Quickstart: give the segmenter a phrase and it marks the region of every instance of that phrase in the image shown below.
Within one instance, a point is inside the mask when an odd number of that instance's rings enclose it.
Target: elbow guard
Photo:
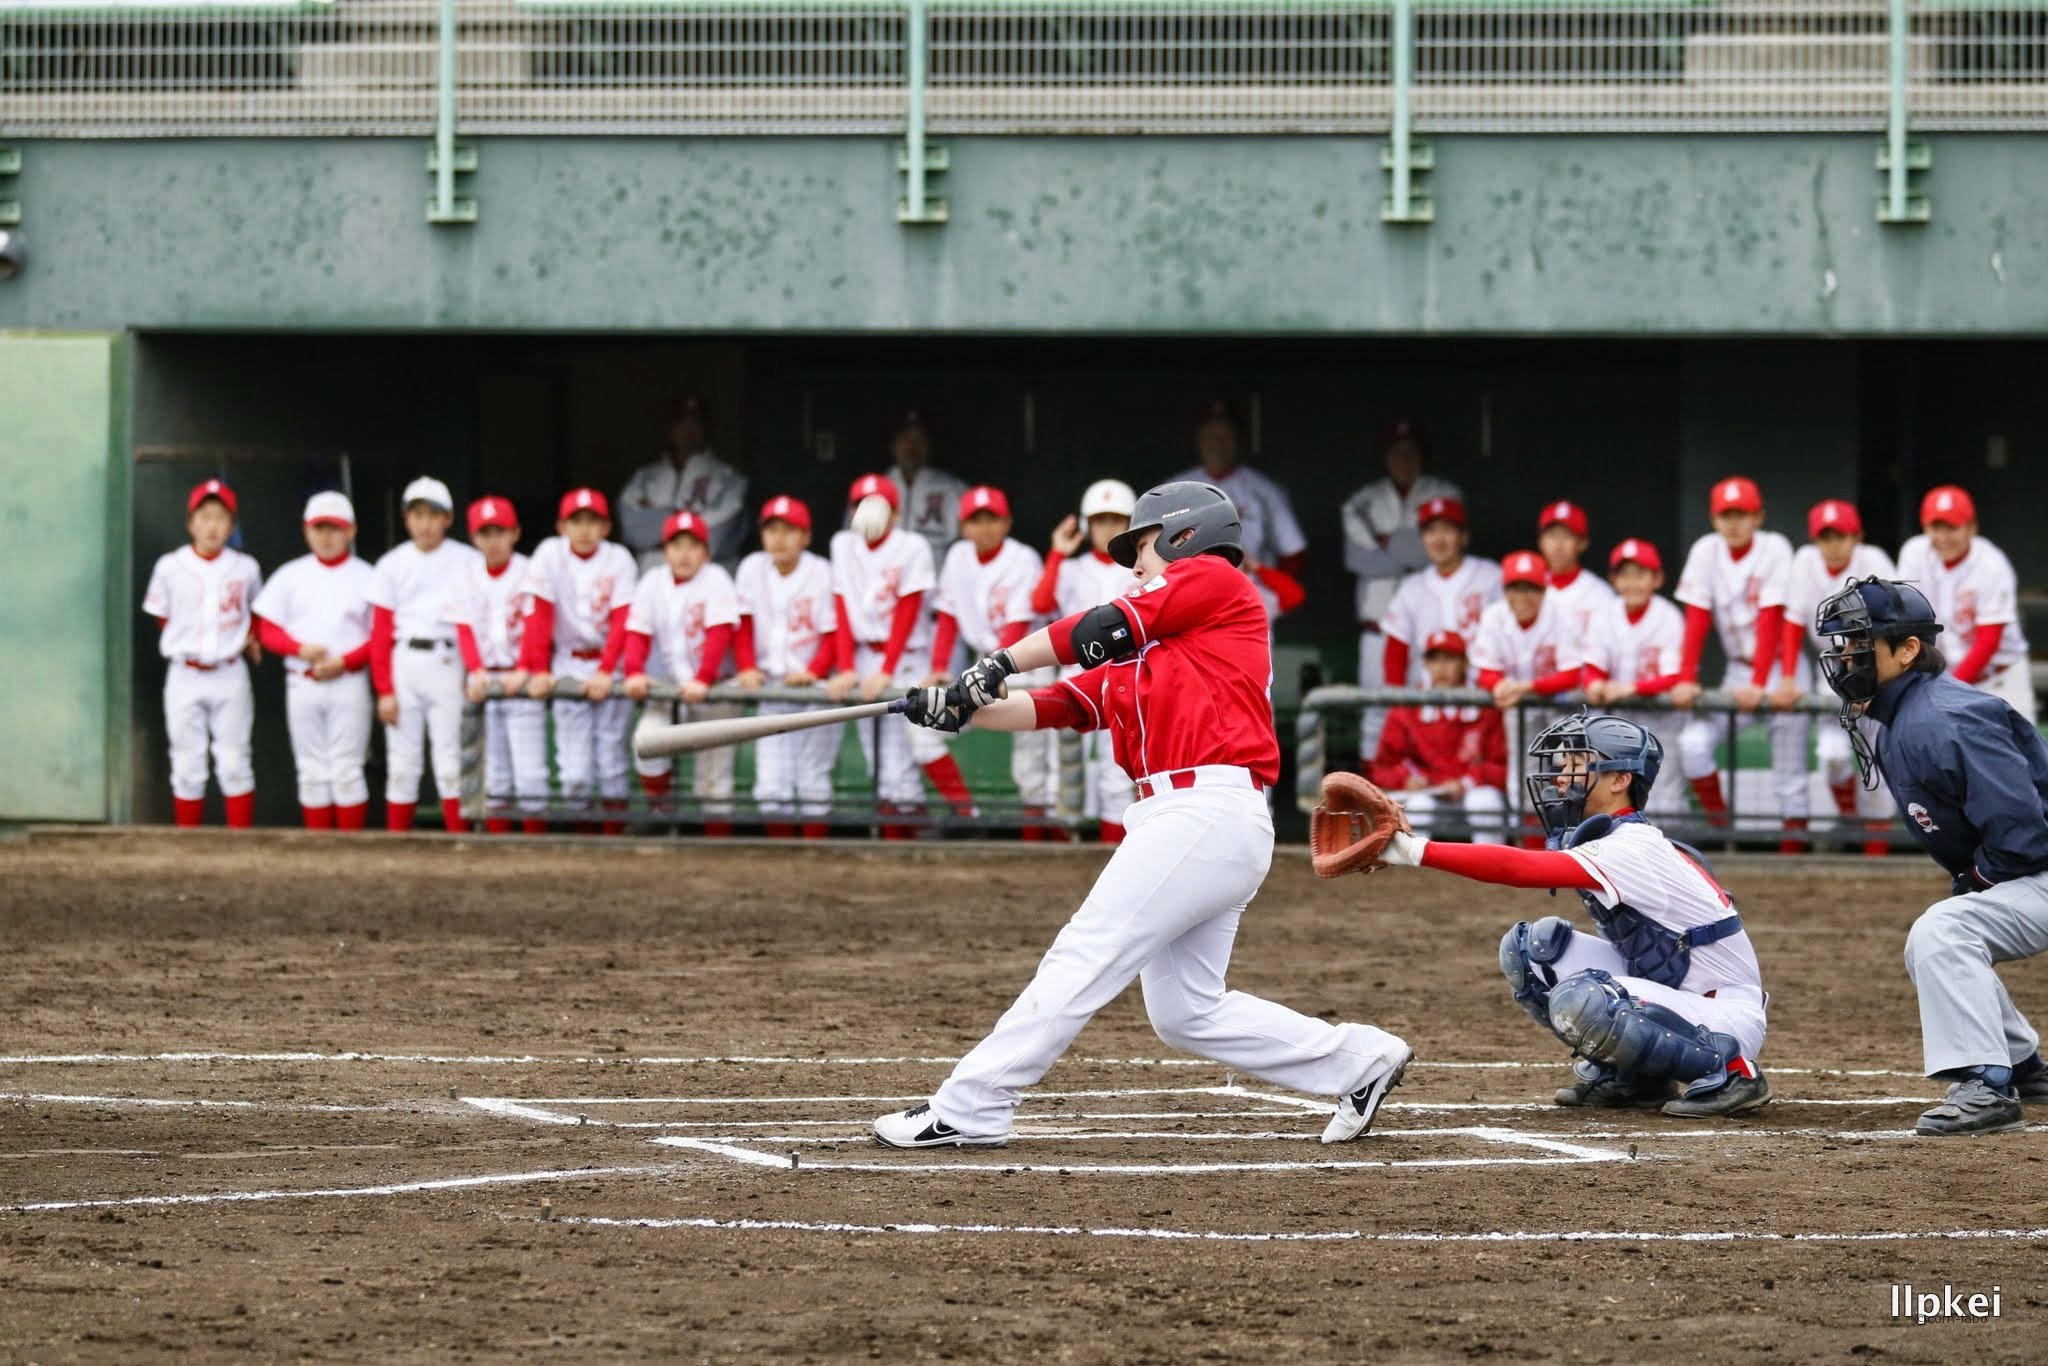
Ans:
[[[1092,668],[1106,663],[1131,657],[1138,653],[1138,646],[1130,622],[1121,609],[1113,604],[1102,604],[1078,616],[1071,630],[1070,647],[1075,659],[1083,668]]]

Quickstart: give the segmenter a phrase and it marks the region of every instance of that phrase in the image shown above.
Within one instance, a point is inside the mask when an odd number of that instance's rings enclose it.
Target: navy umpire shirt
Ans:
[[[1954,876],[1984,887],[2048,871],[2048,745],[2025,719],[2000,698],[1943,674],[1907,673],[1879,688],[1867,715],[1881,725],[1876,751],[1885,781],[1910,830],[1934,860]]]

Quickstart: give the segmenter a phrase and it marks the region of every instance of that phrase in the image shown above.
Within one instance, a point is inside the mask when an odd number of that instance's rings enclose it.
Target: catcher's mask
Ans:
[[[1588,715],[1583,711],[1559,721],[1538,734],[1526,749],[1531,768],[1524,781],[1530,805],[1540,816],[1553,845],[1560,841],[1585,820],[1585,807],[1594,774],[1621,772],[1631,774],[1630,803],[1639,810],[1645,805],[1664,758],[1661,744],[1653,734],[1631,721],[1613,715]]]
[[[1874,641],[1880,638],[1893,642],[1915,636],[1929,642],[1943,630],[1925,596],[1909,583],[1872,578],[1850,580],[1844,587],[1820,604],[1816,617],[1815,632],[1830,642],[1820,655],[1821,668],[1830,688],[1848,705],[1867,703],[1875,696],[1878,686]]]

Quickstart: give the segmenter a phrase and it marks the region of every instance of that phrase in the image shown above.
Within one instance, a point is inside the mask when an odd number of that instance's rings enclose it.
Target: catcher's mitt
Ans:
[[[1322,803],[1315,808],[1310,820],[1310,839],[1314,871],[1320,877],[1333,878],[1354,872],[1370,872],[1383,865],[1382,854],[1397,832],[1413,832],[1402,807],[1377,785],[1353,772],[1330,772],[1322,780]]]

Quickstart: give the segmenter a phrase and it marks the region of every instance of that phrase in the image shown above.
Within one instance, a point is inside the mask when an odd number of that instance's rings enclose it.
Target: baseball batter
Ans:
[[[1429,567],[1406,576],[1384,616],[1384,683],[1389,687],[1418,686],[1422,683],[1421,663],[1415,653],[1436,631],[1454,631],[1469,640],[1476,634],[1483,609],[1500,596],[1500,566],[1492,560],[1467,556],[1467,516],[1462,502],[1441,496],[1424,502],[1416,517]]]
[[[211,478],[195,486],[187,496],[189,545],[161,556],[154,565],[142,602],[143,612],[159,621],[159,651],[167,663],[164,697],[175,824],[184,828],[202,824],[210,743],[214,775],[224,799],[226,824],[235,829],[253,825],[254,779],[250,740],[254,711],[246,656],[257,647],[251,636],[251,606],[262,584],[256,560],[228,546],[238,516],[236,493],[223,481]]]
[[[1131,527],[1112,543],[1112,555],[1132,568],[1143,589],[1068,617],[969,667],[952,688],[930,687],[911,693],[913,723],[951,730],[965,723],[1012,732],[1048,727],[1110,731],[1118,761],[1135,780],[1139,798],[1127,814],[1127,832],[1084,902],[1044,957],[1031,984],[925,1105],[876,1119],[875,1138],[893,1147],[1000,1146],[1009,1142],[1020,1089],[1038,1081],[1093,1015],[1138,977],[1152,1024],[1164,1042],[1293,1089],[1342,1097],[1322,1139],[1331,1143],[1363,1135],[1413,1055],[1403,1040],[1369,1025],[1333,1025],[1225,986],[1225,976],[1238,925],[1271,864],[1272,828],[1264,791],[1278,778],[1279,756],[1268,693],[1271,660],[1264,606],[1240,568],[1237,512],[1223,492],[1207,484],[1175,483],[1154,488],[1138,501]],[[1087,671],[1034,692],[1009,691],[1005,681],[1022,671],[1085,663]]]
[[[2013,1001],[1995,966],[2048,952],[2048,749],[2032,724],[2003,700],[1949,676],[1935,638],[1945,633],[1925,595],[1908,583],[1881,580],[1854,580],[1822,604],[1815,626],[1830,642],[1820,661],[1830,687],[1843,701],[1841,721],[1875,782],[1880,773],[1913,836],[1951,878],[1950,895],[1919,916],[1906,938],[1905,962],[1918,996],[1926,1074],[1950,1083],[1943,1101],[1920,1116],[1915,1131],[1938,1138],[2021,1128],[2024,1104],[2048,1103],[2048,1070],[2038,1052],[2039,1036]]]
[[[1935,488],[1924,497],[1920,511],[1923,534],[1910,539],[1900,548],[1899,577],[1922,587],[1960,654],[1951,671],[1955,679],[1998,695],[2031,721],[2037,718],[2028,647],[2018,613],[2016,575],[2007,555],[1980,533],[1974,501],[1964,489],[1952,485]]]
[[[1668,839],[1640,813],[1658,776],[1663,754],[1654,737],[1623,717],[1580,713],[1556,723],[1530,742],[1527,798],[1549,832],[1546,851],[1457,844],[1396,832],[1382,857],[1390,865],[1430,868],[1501,886],[1576,890],[1596,928],[1589,934],[1559,915],[1514,925],[1500,943],[1500,964],[1517,1001],[1536,1023],[1553,1033],[1578,1056],[1575,1081],[1555,1094],[1558,1105],[1653,1108],[1681,1117],[1732,1117],[1767,1103],[1771,1089],[1755,1062],[1765,1040],[1767,1002],[1754,949],[1731,900],[1696,854]]]
[[[1779,658],[1792,548],[1784,535],[1763,529],[1764,503],[1755,482],[1735,476],[1716,483],[1709,499],[1714,531],[1700,538],[1690,550],[1674,596],[1688,613],[1681,682],[1669,692],[1674,706],[1688,709],[1699,695],[1700,654],[1709,631],[1717,631],[1728,662],[1722,688],[1732,693],[1741,712],[1754,712],[1764,701],[1772,672]],[[1804,829],[1809,811],[1806,718],[1795,712],[1774,712],[1768,722],[1775,797],[1787,830]],[[1727,729],[1717,717],[1697,716],[1679,734],[1680,766],[1703,810],[1716,822],[1727,820],[1728,806],[1715,753]],[[1792,681],[1803,693],[1812,684],[1802,659]],[[1805,847],[1802,839],[1788,838],[1780,846],[1785,853],[1798,853]]]
[[[1795,551],[1789,572],[1781,660],[1781,681],[1770,696],[1773,707],[1788,708],[1805,695],[1797,680],[1805,644],[1811,639],[1816,655],[1829,645],[1815,630],[1819,605],[1842,589],[1851,578],[1896,579],[1894,563],[1884,551],[1863,542],[1860,515],[1854,504],[1830,498],[1815,505],[1808,513],[1809,543]],[[1815,753],[1838,811],[1846,818],[1861,814],[1881,831],[1893,813],[1884,793],[1860,785],[1847,732],[1837,725],[1821,726]],[[1887,843],[1880,838],[1865,842],[1864,853],[1880,857],[1887,852]],[[1800,714],[1810,732],[1810,716]]]
[[[753,690],[771,681],[790,688],[814,685],[830,674],[835,656],[835,613],[831,564],[809,551],[813,521],[807,504],[780,494],[764,503],[759,516],[762,549],[742,560],[735,581],[740,621],[735,637],[736,685]],[[825,838],[833,797],[833,770],[841,742],[841,726],[825,726],[762,739],[756,744],[754,797],[770,837],[790,837],[799,832],[791,819],[802,816],[804,838]],[[760,715],[784,714],[805,709],[800,704],[762,702]]]
[[[1067,617],[1138,589],[1137,580],[1108,553],[1112,540],[1127,529],[1137,501],[1133,489],[1118,479],[1093,482],[1082,494],[1079,517],[1069,514],[1055,528],[1040,582],[1033,594],[1032,607],[1037,616],[1052,619]],[[1115,763],[1108,735],[1098,730],[1083,735],[1084,813],[1098,818],[1101,842],[1114,846],[1124,837],[1123,817],[1135,796],[1129,777]],[[1084,671],[1079,664],[1062,667],[1059,677],[1070,678]]]
[[[331,491],[314,494],[304,508],[303,529],[309,553],[285,564],[264,585],[252,605],[259,642],[285,664],[288,733],[292,747],[303,822],[308,829],[362,830],[367,824],[369,793],[364,771],[374,714],[369,681],[374,570],[352,552],[357,519],[347,496]]]
[[[1621,708],[1619,714],[1654,736],[1660,752],[1667,752],[1660,727],[1670,724],[1671,713],[1625,710],[1629,699],[1666,695],[1681,680],[1686,622],[1680,610],[1659,592],[1665,582],[1661,555],[1654,543],[1631,537],[1618,544],[1610,554],[1610,576],[1617,600],[1596,611],[1591,626],[1584,671],[1584,692],[1594,706]],[[1668,783],[1650,789],[1646,811],[1652,815],[1682,812],[1684,803],[1676,785]]]
[[[545,833],[548,783],[544,708],[541,702],[520,695],[529,679],[519,660],[531,599],[527,589],[531,561],[516,550],[520,529],[515,508],[506,498],[488,494],[469,505],[466,515],[470,538],[481,558],[472,563],[447,611],[466,671],[465,692],[470,702],[483,703],[485,820],[486,833],[511,834],[515,799],[524,834]],[[499,685],[502,696],[487,700],[492,683]]]
[[[733,581],[723,568],[710,562],[709,528],[698,514],[686,510],[673,513],[664,527],[664,565],[641,576],[626,621],[624,693],[635,702],[645,702],[651,683],[647,667],[651,655],[658,652],[664,676],[675,680],[680,700],[659,721],[716,719],[738,714],[729,704],[708,704],[709,690],[730,672],[730,651],[741,613]],[[730,836],[735,754],[730,747],[700,751],[693,756],[692,789],[705,819],[704,834],[711,837]],[[667,800],[672,780],[673,759],[636,757],[634,761],[650,799],[659,804]]]
[[[1004,491],[985,485],[970,489],[960,498],[959,515],[963,538],[948,550],[939,575],[935,602],[935,625],[928,685],[949,682],[955,671],[955,642],[963,643],[974,659],[1015,644],[1029,632],[1036,618],[1031,599],[1044,567],[1036,552],[1009,537],[1013,521]],[[1059,837],[1059,829],[1044,823],[1058,784],[1057,737],[1050,732],[1013,735],[1011,773],[1024,813],[1023,840],[1036,841]],[[1042,677],[1021,678],[1018,685],[1028,687],[1053,681],[1050,670]]]
[[[623,653],[626,621],[639,575],[631,552],[610,539],[609,503],[601,492],[587,487],[571,490],[561,498],[555,536],[541,542],[529,563],[526,590],[531,599],[521,654],[522,667],[529,673],[528,695],[536,699],[548,699],[558,677],[579,684],[582,698],[557,698],[551,701],[556,768],[564,801],[580,813],[588,813],[594,788],[609,817],[601,828],[608,834],[623,833],[622,814],[629,798],[627,734],[634,706],[629,699],[611,697],[611,677]]]

